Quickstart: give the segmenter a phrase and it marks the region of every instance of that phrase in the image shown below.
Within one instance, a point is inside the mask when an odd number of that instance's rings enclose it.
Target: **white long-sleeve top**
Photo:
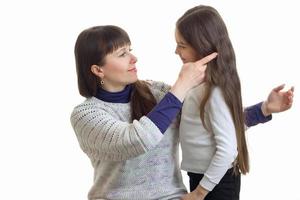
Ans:
[[[213,88],[211,95],[206,105],[205,109],[207,113],[205,116],[207,127],[208,125],[210,131],[205,130],[200,117],[200,101],[203,94],[204,85],[202,84],[189,91],[184,101],[181,117],[180,126],[180,139],[182,150],[182,159],[181,168],[186,171],[196,173],[205,174],[200,182],[201,186],[210,191],[218,184],[228,169],[232,167],[232,164],[237,155],[237,149],[236,134],[233,120],[229,109],[225,102],[222,92],[218,87]]]

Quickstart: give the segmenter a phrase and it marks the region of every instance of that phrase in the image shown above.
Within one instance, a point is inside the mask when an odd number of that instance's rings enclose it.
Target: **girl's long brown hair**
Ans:
[[[91,71],[91,65],[98,65],[100,66],[105,64],[105,58],[107,54],[111,53],[121,47],[132,44],[128,35],[124,30],[116,26],[108,25],[106,26],[100,26],[92,27],[81,32],[78,37],[75,46],[75,54],[76,68],[78,81],[78,85],[79,93],[83,96],[88,98],[96,95],[98,87],[100,87],[100,83],[99,78],[94,75]],[[156,105],[156,101],[149,88],[147,84],[143,81],[139,80],[133,84],[133,91],[131,95],[131,104],[132,120],[138,119],[152,110],[152,108]]]
[[[205,110],[205,106],[210,96],[213,87],[216,86],[220,88],[223,94],[226,103],[230,110],[234,123],[235,127],[238,151],[237,162],[237,166],[242,173],[245,174],[249,171],[249,158],[245,135],[244,119],[241,92],[241,86],[236,66],[236,62],[234,50],[230,40],[226,26],[218,12],[213,8],[209,6],[197,6],[187,11],[182,17],[178,19],[176,26],[178,31],[185,40],[199,55],[199,59],[214,52],[218,52],[218,55],[216,59],[209,63],[206,69],[206,79],[205,90],[200,105],[200,116],[205,128],[207,128],[204,117]]]

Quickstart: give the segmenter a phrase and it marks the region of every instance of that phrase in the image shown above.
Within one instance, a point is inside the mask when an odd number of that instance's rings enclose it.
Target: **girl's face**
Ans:
[[[198,60],[198,57],[196,52],[185,40],[181,35],[177,29],[176,28],[175,35],[175,39],[177,44],[175,52],[181,59],[183,63],[192,62],[194,62]]]
[[[124,89],[126,85],[136,82],[138,78],[137,77],[137,70],[135,65],[137,61],[137,58],[129,51],[131,51],[130,46],[123,46],[114,51],[110,54],[106,55],[105,60],[105,64],[99,67],[95,70],[97,71],[98,69],[98,73],[93,71],[93,67],[92,65],[92,70],[95,75],[99,76],[104,83],[102,86],[103,88],[104,89],[110,92],[116,92],[120,91]]]

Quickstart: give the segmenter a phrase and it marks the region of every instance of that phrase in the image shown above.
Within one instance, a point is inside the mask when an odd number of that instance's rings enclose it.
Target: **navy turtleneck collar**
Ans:
[[[122,91],[118,92],[109,92],[105,90],[102,88],[98,88],[97,92],[96,97],[97,98],[101,100],[106,102],[117,103],[127,103],[130,101],[131,93],[133,88],[132,85],[127,85]]]

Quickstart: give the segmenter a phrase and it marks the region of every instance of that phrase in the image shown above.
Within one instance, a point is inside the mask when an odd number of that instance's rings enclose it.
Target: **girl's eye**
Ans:
[[[177,43],[177,48],[180,49],[184,49],[185,47],[185,46],[178,44]]]

